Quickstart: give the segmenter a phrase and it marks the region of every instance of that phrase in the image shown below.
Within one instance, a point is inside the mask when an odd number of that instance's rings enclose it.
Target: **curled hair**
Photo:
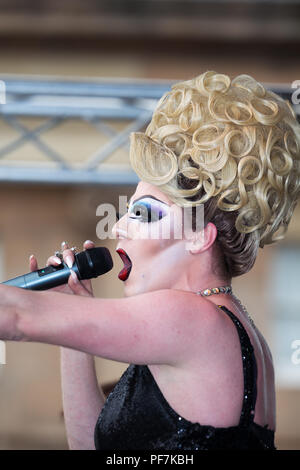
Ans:
[[[132,167],[142,180],[158,186],[176,204],[183,207],[204,204],[205,224],[209,221],[215,223],[218,233],[217,242],[220,246],[228,273],[232,276],[240,275],[250,270],[255,261],[258,249],[284,238],[289,223],[300,194],[300,128],[294,111],[288,101],[266,89],[252,77],[244,74],[231,79],[226,75],[210,70],[193,79],[175,84],[160,100],[145,133],[132,133],[130,157]]]

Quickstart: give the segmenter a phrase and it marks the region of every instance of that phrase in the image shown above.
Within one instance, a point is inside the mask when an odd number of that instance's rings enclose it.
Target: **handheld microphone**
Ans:
[[[61,265],[55,266],[51,265],[14,278],[2,283],[3,284],[9,285],[31,290],[46,290],[67,283],[70,275],[70,269],[71,269],[75,272],[79,280],[95,278],[111,270],[113,266],[113,261],[110,253],[108,249],[104,247],[93,248],[87,249],[79,253],[75,254],[75,260],[72,268],[70,268],[62,261]]]

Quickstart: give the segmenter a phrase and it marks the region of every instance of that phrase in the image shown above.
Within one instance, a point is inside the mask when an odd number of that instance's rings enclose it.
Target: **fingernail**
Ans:
[[[74,281],[75,282],[76,282],[77,284],[78,280],[76,273],[72,270],[70,270],[72,278]]]
[[[71,268],[73,265],[73,261],[71,256],[70,255],[66,256],[66,257],[65,261],[68,267]]]
[[[60,258],[56,256],[53,257],[53,259],[57,262],[55,263],[61,264],[61,262],[62,262]]]
[[[31,256],[30,254],[30,259],[34,258],[34,257],[33,253]]]
[[[64,241],[61,243],[62,250],[63,249],[65,248],[63,247],[68,247],[68,242]]]
[[[85,243],[94,243],[90,240],[86,240]]]

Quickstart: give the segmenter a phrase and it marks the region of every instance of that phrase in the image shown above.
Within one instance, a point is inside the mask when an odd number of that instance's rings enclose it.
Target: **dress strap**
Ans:
[[[257,365],[253,347],[248,334],[245,328],[239,320],[227,307],[221,305],[217,305],[230,317],[234,323],[238,332],[241,346],[242,360],[243,364],[244,386],[244,394],[243,403],[239,426],[247,426],[253,422],[255,411],[255,407],[257,395]]]

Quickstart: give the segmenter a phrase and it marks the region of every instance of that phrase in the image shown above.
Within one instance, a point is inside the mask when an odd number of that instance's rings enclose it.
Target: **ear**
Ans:
[[[196,232],[192,232],[188,242],[186,243],[186,247],[190,252],[192,254],[197,254],[206,251],[211,246],[212,246],[217,236],[217,231],[216,227],[213,223],[209,222],[204,229]]]

